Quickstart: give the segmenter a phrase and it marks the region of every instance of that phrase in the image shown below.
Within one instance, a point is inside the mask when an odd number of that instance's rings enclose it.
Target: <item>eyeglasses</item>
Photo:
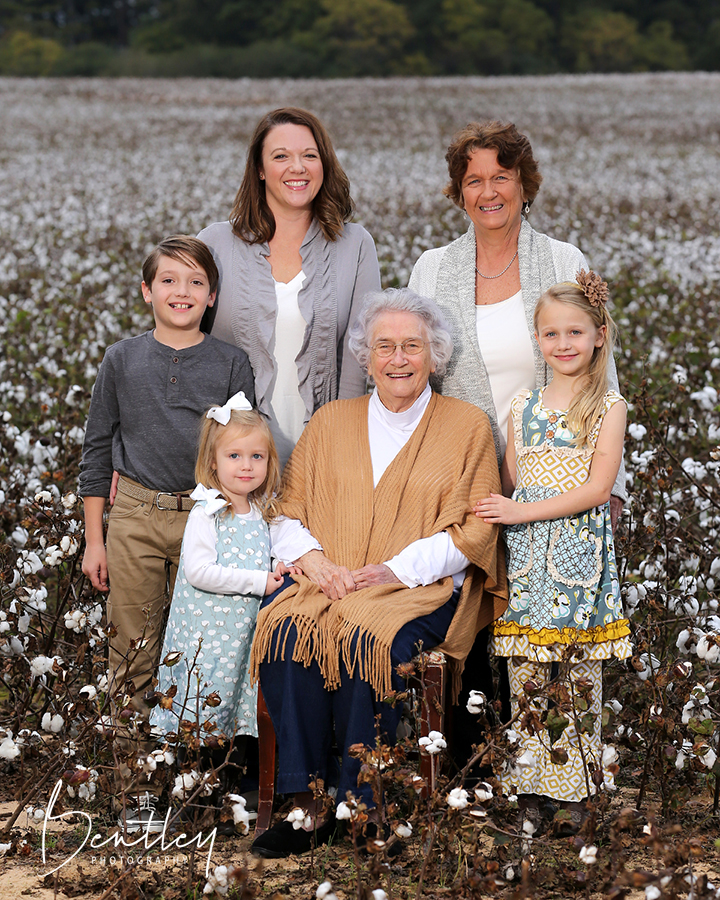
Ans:
[[[409,339],[398,344],[388,341],[380,341],[373,345],[371,349],[379,358],[388,358],[394,355],[395,351],[399,347],[404,355],[413,356],[422,353],[427,345],[424,341],[417,339]]]

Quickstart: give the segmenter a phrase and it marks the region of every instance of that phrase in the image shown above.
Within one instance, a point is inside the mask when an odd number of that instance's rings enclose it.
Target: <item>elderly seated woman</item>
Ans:
[[[283,511],[286,517],[274,535],[273,553],[297,569],[289,585],[268,598],[259,616],[252,657],[279,742],[278,792],[295,794],[295,804],[307,810],[312,826],[296,831],[289,822],[281,822],[257,838],[252,849],[258,856],[279,857],[310,850],[313,839],[326,842],[334,828],[334,817],[322,813],[307,789],[312,777],[326,778],[333,735],[343,752],[338,797],[344,800],[348,791],[372,808],[374,800],[368,784],[357,785],[360,763],[347,752],[354,743],[375,746],[377,715],[384,741],[393,742],[401,711],[381,701],[389,690],[404,688],[394,667],[415,657],[418,647],[443,649],[457,676],[479,630],[504,612],[507,600],[504,560],[498,552],[498,530],[472,514],[470,499],[501,491],[492,431],[486,414],[468,403],[433,393],[428,380],[431,373],[442,371],[452,352],[451,338],[437,305],[407,289],[369,294],[350,336],[350,348],[375,385],[372,395],[328,403],[313,415],[290,459],[283,478]]]

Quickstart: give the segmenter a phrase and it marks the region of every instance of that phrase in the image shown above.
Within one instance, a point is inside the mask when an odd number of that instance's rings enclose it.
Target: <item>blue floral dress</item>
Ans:
[[[502,656],[524,656],[532,648],[532,658],[546,663],[560,658],[564,645],[578,641],[584,645],[586,659],[626,658],[631,655],[628,621],[623,616],[608,503],[577,515],[504,527],[511,597],[505,614],[493,626],[492,652]],[[572,445],[573,435],[566,425],[566,411],[550,410],[543,405],[543,389],[522,392],[512,401],[511,412],[513,422],[517,469],[516,489],[512,497],[519,502],[535,502],[581,486],[587,479],[602,418],[594,425],[589,447],[579,448]],[[623,397],[613,390],[605,395],[605,412]]]
[[[173,712],[156,707],[151,718],[152,725],[163,731],[177,731],[179,723],[178,715],[186,702],[183,718],[194,722],[196,716],[199,677],[200,697],[200,722],[211,719],[225,735],[244,734],[257,737],[257,685],[251,684],[249,673],[250,652],[261,598],[250,594],[213,594],[195,588],[187,581],[184,562],[186,548],[184,539],[162,651],[158,689],[165,694],[173,683],[179,689],[173,703]],[[231,512],[225,515],[214,514],[218,563],[224,567],[244,568],[268,572],[270,568],[270,538],[267,524],[254,514],[239,516]],[[167,654],[179,650],[184,654],[181,661],[171,667],[161,664]],[[220,698],[220,706],[203,708],[203,698],[216,691]],[[188,689],[188,666],[193,666]]]

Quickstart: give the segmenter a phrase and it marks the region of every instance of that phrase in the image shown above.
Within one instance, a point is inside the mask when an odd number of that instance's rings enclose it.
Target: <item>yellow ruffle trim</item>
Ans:
[[[562,629],[550,628],[535,629],[531,626],[521,626],[513,622],[495,621],[491,627],[494,636],[521,636],[527,639],[528,643],[543,646],[560,643],[564,644],[581,643],[602,643],[620,639],[630,635],[629,621],[624,618],[607,624],[584,630],[571,627],[566,627]]]

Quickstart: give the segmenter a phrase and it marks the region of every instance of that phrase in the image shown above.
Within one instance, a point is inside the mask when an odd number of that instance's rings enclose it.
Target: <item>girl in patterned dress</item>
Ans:
[[[580,271],[576,281],[557,284],[540,296],[534,315],[535,335],[554,378],[545,388],[522,392],[512,401],[506,454],[502,469],[504,495],[493,495],[476,503],[475,513],[486,521],[505,525],[510,602],[506,612],[492,627],[491,652],[508,658],[512,708],[521,748],[516,763],[501,777],[504,791],[518,794],[520,806],[538,824],[541,798],[552,798],[568,811],[555,824],[560,833],[574,833],[583,821],[586,798],[597,790],[597,781],[612,784],[610,752],[604,761],[601,744],[602,659],[630,657],[629,624],[622,612],[608,501],[622,458],[627,405],[621,396],[608,388],[606,373],[616,329],[606,307],[608,287],[595,273]],[[535,696],[548,685],[554,706]]]
[[[271,571],[269,526],[278,514],[279,461],[273,438],[265,421],[240,391],[222,407],[211,407],[203,423],[195,474],[198,484],[191,496],[196,502],[187,520],[161,657],[158,690],[166,696],[150,717],[154,727],[164,732],[186,732],[180,722],[189,722],[188,746],[193,746],[198,721],[213,720],[217,733],[236,738],[232,760],[236,765],[243,762],[245,736],[257,737],[257,686],[251,683],[249,672],[250,650],[262,596],[276,591],[288,569],[280,563],[275,572]],[[227,755],[226,748],[204,763],[219,764]],[[205,705],[205,698],[214,693],[214,705]],[[179,651],[183,654],[179,662],[172,661]]]

